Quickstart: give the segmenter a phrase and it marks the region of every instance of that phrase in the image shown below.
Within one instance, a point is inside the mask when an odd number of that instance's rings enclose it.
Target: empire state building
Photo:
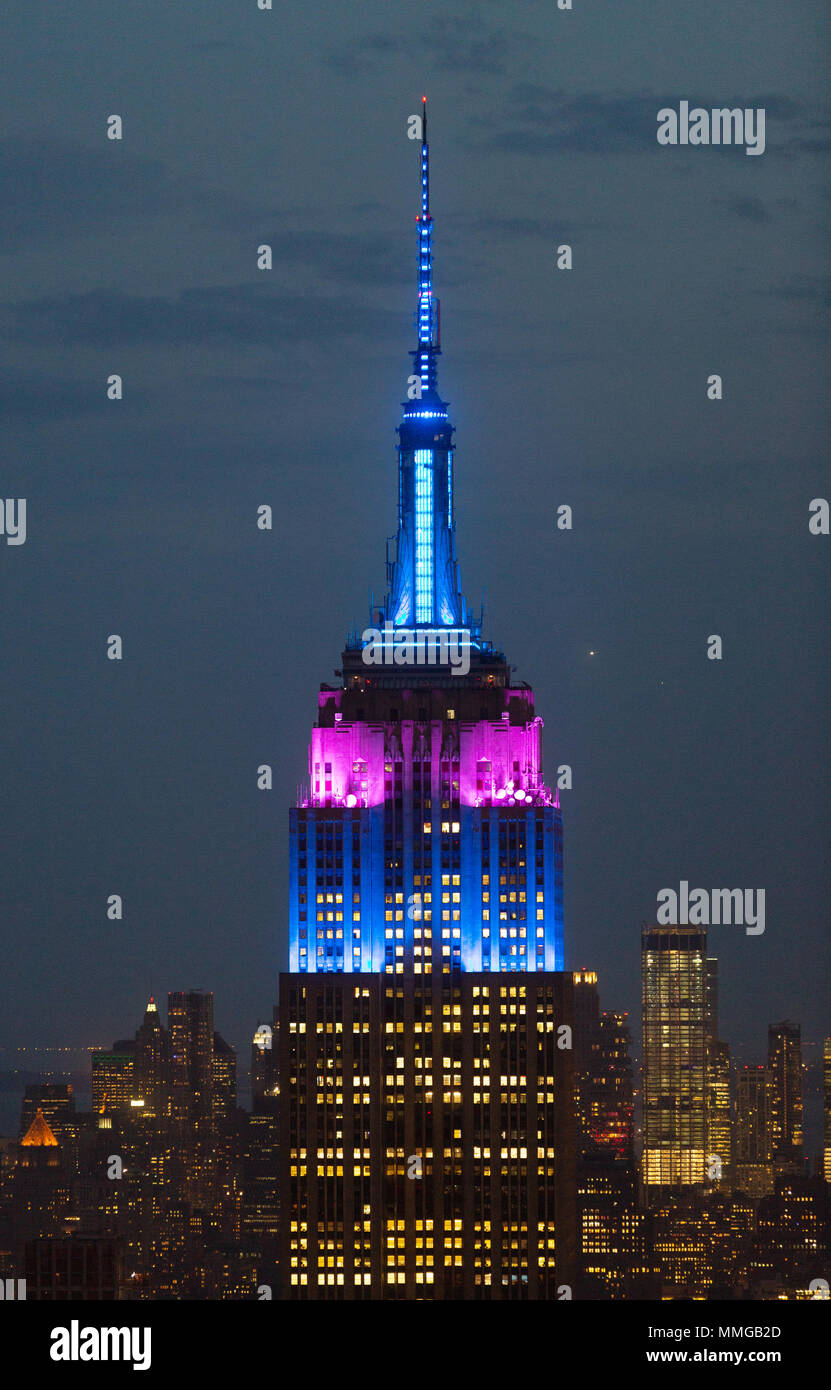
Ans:
[[[567,1299],[574,1263],[573,980],[563,970],[562,820],[557,797],[543,780],[541,726],[530,685],[513,681],[504,654],[487,641],[460,591],[455,543],[453,424],[437,386],[441,315],[434,293],[426,100],[421,114],[420,209],[417,221],[417,338],[398,437],[398,526],[387,560],[387,597],[364,630],[348,637],[336,686],[322,685],[309,750],[308,783],[290,814],[290,970],[280,980],[281,1167],[283,1296],[304,1299]]]

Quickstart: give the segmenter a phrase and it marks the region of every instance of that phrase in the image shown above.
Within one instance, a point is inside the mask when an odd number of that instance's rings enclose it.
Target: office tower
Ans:
[[[12,1176],[14,1200],[16,1207],[16,1228],[19,1239],[28,1239],[55,1235],[61,1230],[61,1221],[69,1203],[69,1176],[66,1170],[63,1150],[42,1111],[39,1107],[31,1124],[17,1146],[17,1162]]]
[[[215,1119],[222,1117],[231,1119],[237,1107],[236,1052],[217,1031],[213,1033],[213,1045],[212,1077],[213,1083],[213,1114]]]
[[[639,1209],[637,1174],[633,1162],[616,1159],[600,1150],[585,1153],[578,1162],[577,1173],[578,1244],[580,1273],[576,1296],[580,1299],[609,1299],[650,1297],[654,1269],[649,1250],[647,1214]]]
[[[629,1049],[630,1037],[625,1013],[600,1012],[596,973],[583,970],[574,973],[575,1001],[575,1069],[579,1151],[577,1172],[578,1245],[580,1276],[578,1298],[615,1298],[640,1295],[651,1273],[646,1246],[646,1222],[638,1207],[638,1189],[633,1150],[633,1079]]]
[[[597,973],[586,969],[573,971],[574,999],[574,1037],[573,1041],[574,1063],[575,1103],[580,1147],[583,1152],[594,1146],[598,1121],[593,1106],[599,1054],[600,1012]]]
[[[631,1160],[633,1153],[633,1077],[629,1046],[631,1041],[626,1014],[600,1011],[596,972],[584,970],[574,972],[575,1023],[574,1038],[575,1102],[583,1152],[599,1149],[614,1158]]]
[[[121,1040],[115,1044],[111,1051],[97,1051],[91,1053],[91,1078],[93,1111],[102,1112],[128,1111],[136,1095],[135,1060],[135,1043],[131,1040]]]
[[[169,1049],[167,1035],[159,1019],[157,1007],[151,995],[142,1022],[133,1039],[118,1040],[111,1051],[96,1051],[91,1054],[93,1111],[103,1114],[109,1114],[141,1111],[149,1117],[159,1118],[169,1113],[170,1098]]]
[[[787,1020],[777,1025],[770,1025],[768,1032],[768,1067],[771,1085],[771,1127],[773,1164],[776,1173],[799,1176],[804,1173],[803,1150],[803,1114],[801,1036],[800,1027]]]
[[[706,933],[698,926],[657,926],[644,924],[642,931],[643,1100],[643,1182],[648,1193],[658,1189],[683,1187],[705,1182],[706,1116],[705,997]]]
[[[824,1139],[823,1158],[824,1175],[826,1182],[831,1183],[831,1037],[824,1039],[823,1050],[823,1135]]]
[[[156,1262],[169,1261],[170,1289],[191,1290],[191,1296],[199,1296],[202,1286],[194,1262],[202,1242],[198,1225],[219,1201],[220,1170],[225,1166],[227,1153],[220,1148],[214,1118],[214,1054],[213,994],[199,990],[168,993],[168,1029],[170,1050],[172,1159],[168,1169],[180,1203],[177,1212],[168,1204]],[[186,1224],[188,1238],[186,1246],[176,1248],[178,1215]]]
[[[322,685],[309,753],[309,784],[290,814],[290,972],[280,983],[281,1141],[286,1293],[297,1298],[552,1298],[572,1277],[575,1239],[572,1077],[573,983],[563,972],[562,823],[558,800],[542,779],[539,718],[530,686],[513,681],[505,656],[488,641],[459,591],[455,547],[453,427],[438,389],[439,313],[432,287],[432,227],[425,107],[423,118],[418,246],[417,343],[398,435],[398,531],[387,567],[388,595],[364,632],[352,634],[342,655],[339,686]]]
[[[243,1188],[242,1231],[246,1238],[254,1238],[261,1244],[267,1241],[272,1264],[276,1259],[276,1241],[279,1230],[279,1097],[267,1096],[255,1100],[253,1112],[246,1117],[243,1154]]]
[[[74,1126],[76,1110],[75,1097],[72,1085],[65,1083],[35,1083],[26,1085],[21,1108],[20,1127],[19,1132],[22,1137],[30,1127],[35,1118],[37,1111],[41,1112],[59,1142],[65,1129]]]
[[[585,969],[573,971],[575,1020],[574,1037],[574,1066],[576,1079],[590,1075],[595,1052],[599,1044],[600,1012],[597,972]]]
[[[135,1084],[137,1096],[143,1103],[143,1109],[148,1117],[159,1119],[169,1114],[171,1089],[169,1043],[167,1032],[161,1023],[155,999],[151,995],[143,1019],[135,1037]]]
[[[739,1069],[736,1078],[736,1097],[734,1145],[734,1187],[752,1197],[761,1197],[773,1191],[771,1100],[771,1077],[766,1067],[760,1066]]]
[[[210,1129],[213,1110],[213,1054],[214,1050],[213,993],[198,990],[169,992],[168,997],[168,1028],[170,1052],[171,1096],[171,1113],[177,1124],[195,1132]]]
[[[719,1040],[718,1013],[718,958],[708,957],[706,961],[705,988],[705,1035],[707,1130],[706,1151],[706,1172],[709,1180],[715,1187],[726,1189],[729,1185],[731,1173],[732,1139],[732,1115],[730,1049],[728,1044]]]
[[[599,1056],[600,1068],[597,1107],[599,1140],[617,1159],[632,1163],[634,1156],[634,1092],[633,1069],[630,1053],[631,1037],[627,1013],[605,1011],[600,1015]]]
[[[278,1066],[278,1047],[275,1040],[277,1021],[275,1016],[274,1025],[259,1024],[252,1039],[251,1064],[251,1094],[255,1108],[258,1101],[265,1097],[276,1097],[279,1093]]]
[[[707,1171],[716,1186],[729,1184],[732,1170],[732,1130],[733,1126],[731,1092],[732,1077],[729,1044],[725,1042],[716,1042],[709,1053],[707,1063]]]
[[[241,1225],[243,1238],[253,1243],[258,1256],[257,1283],[271,1286],[275,1298],[279,1294],[279,1242],[280,1220],[279,1184],[280,1152],[278,1054],[279,1032],[275,1008],[273,1024],[259,1024],[252,1040],[251,1063],[252,1113],[247,1117],[243,1153],[243,1198]]]

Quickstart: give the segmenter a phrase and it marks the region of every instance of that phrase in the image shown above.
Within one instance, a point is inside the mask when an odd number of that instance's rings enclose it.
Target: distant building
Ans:
[[[601,1147],[612,1152],[614,1157],[631,1160],[633,1153],[633,1073],[629,1050],[631,1039],[626,1013],[600,1012],[596,972],[584,970],[574,971],[575,1015],[574,1054],[577,1118],[583,1148]]]
[[[19,1135],[23,1136],[30,1127],[39,1109],[55,1135],[59,1140],[63,1130],[74,1123],[76,1112],[76,1104],[73,1088],[70,1084],[60,1083],[36,1083],[26,1085],[21,1110]]]
[[[652,1209],[651,1220],[654,1258],[660,1273],[664,1298],[705,1298],[714,1286],[734,1286],[749,1257],[738,1234],[729,1196],[719,1192],[688,1187],[662,1193]]]
[[[119,1240],[91,1237],[74,1236],[66,1238],[38,1239],[26,1243],[24,1260],[27,1300],[54,1301],[113,1301],[119,1298],[123,1269],[123,1254]]]
[[[600,1018],[599,1041],[599,1068],[596,1107],[598,1122],[596,1136],[603,1145],[611,1150],[617,1159],[631,1163],[634,1159],[634,1092],[633,1069],[630,1053],[631,1033],[626,1012],[603,1011]]]
[[[91,1081],[93,1110],[99,1112],[129,1111],[132,1102],[136,1097],[136,1072],[135,1045],[132,1040],[122,1040],[109,1051],[96,1051],[91,1054]]]
[[[217,1032],[213,1034],[213,1058],[212,1062],[213,1076],[213,1119],[233,1117],[237,1103],[237,1086],[236,1071],[237,1061],[235,1049]]]
[[[705,1009],[706,933],[698,926],[644,926],[642,932],[643,1098],[643,1184],[649,1193],[704,1183],[706,1179],[707,1115]]]
[[[146,1116],[161,1119],[170,1113],[170,1094],[171,1088],[169,1039],[166,1029],[162,1026],[155,1000],[151,995],[143,1020],[135,1036],[135,1087],[137,1099],[141,1099]]]
[[[273,1097],[279,1094],[277,1027],[276,1017],[273,1025],[263,1024],[258,1025],[252,1041],[250,1078],[252,1099],[256,1107],[257,1101],[266,1096]]]
[[[780,1175],[802,1176],[806,1172],[803,1157],[803,1087],[800,1027],[787,1020],[775,1025],[770,1025],[768,1033],[768,1067],[771,1089],[771,1124],[772,1156],[775,1172]]]
[[[728,1042],[716,1042],[708,1056],[707,1073],[707,1173],[714,1186],[727,1188],[732,1177],[733,1135],[732,1080],[730,1049]]]
[[[771,1103],[771,1078],[767,1068],[760,1065],[753,1067],[747,1066],[739,1070],[736,1077],[736,1094],[734,1146],[734,1188],[752,1197],[762,1197],[773,1191]]]
[[[206,1131],[210,1129],[213,1113],[214,1046],[213,993],[200,991],[177,991],[168,993],[168,1028],[170,1052],[171,1111],[174,1121],[187,1132]]]
[[[42,1109],[38,1107],[30,1125],[20,1142],[21,1148],[26,1149],[32,1148],[36,1150],[45,1149],[58,1149],[58,1141],[43,1113]]]
[[[757,1243],[754,1264],[756,1280],[779,1279],[784,1290],[795,1294],[806,1289],[812,1278],[828,1281],[829,1234],[829,1213],[828,1190],[824,1179],[780,1175],[776,1178],[774,1192],[760,1201],[757,1218]]]
[[[732,1175],[732,1078],[729,1043],[719,1040],[718,1000],[718,962],[716,957],[708,957],[706,963],[705,1028],[707,1115],[706,1170],[709,1184],[719,1190],[728,1190]]]
[[[69,1179],[63,1151],[42,1111],[39,1107],[31,1124],[17,1147],[17,1162],[12,1174],[12,1192],[16,1209],[18,1234],[26,1239],[57,1234],[69,1202]]]
[[[279,1181],[280,1160],[279,1139],[279,1097],[259,1097],[254,1103],[254,1112],[246,1117],[243,1154],[242,1189],[243,1193],[241,1230],[243,1241],[255,1241],[260,1252],[259,1281],[270,1284],[275,1291],[278,1283],[278,1246],[280,1227]]]

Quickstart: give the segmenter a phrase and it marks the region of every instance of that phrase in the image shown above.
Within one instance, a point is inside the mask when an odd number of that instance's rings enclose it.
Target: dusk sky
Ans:
[[[239,1048],[242,1074],[256,1022],[269,1019],[287,957],[288,809],[305,774],[319,682],[333,681],[348,630],[367,626],[369,591],[384,595],[384,542],[396,526],[396,434],[414,340],[418,146],[407,139],[407,118],[428,94],[436,286],[442,309],[441,389],[457,431],[456,512],[462,587],[476,610],[485,591],[485,632],[535,689],[549,782],[569,763],[575,786],[564,794],[566,964],[598,969],[602,1007],[628,1010],[640,1035],[640,930],[665,886],[765,889],[766,932],[713,927],[708,950],[719,957],[721,1033],[742,1061],[763,1060],[769,1022],[791,1017],[813,1043],[829,1033],[828,537],[809,533],[809,501],[828,497],[829,9],[821,0],[615,1],[480,3],[257,5],[254,0],[43,6],[9,0],[0,27],[7,62],[2,93],[2,497],[27,499],[27,542],[0,546],[0,743],[4,817],[0,909],[5,937],[0,1069],[19,1047],[108,1045],[136,1030],[149,994],[199,987],[215,991],[216,1027]],[[656,113],[680,104],[765,109],[766,150],[658,145]],[[574,270],[556,269],[556,246],[573,246]],[[274,507],[274,531],[257,530],[257,506]],[[124,921],[107,920],[107,897],[123,895]],[[257,790],[259,764],[274,766],[274,790]],[[123,375],[124,400],[107,400],[109,374]],[[257,270],[256,248],[273,246],[274,270]],[[123,661],[106,659],[110,633],[124,638]],[[573,507],[573,530],[557,530],[558,505]],[[708,635],[723,637],[723,660],[707,659]],[[106,138],[111,113],[123,117],[123,140]],[[712,373],[723,376],[723,400],[706,398]]]

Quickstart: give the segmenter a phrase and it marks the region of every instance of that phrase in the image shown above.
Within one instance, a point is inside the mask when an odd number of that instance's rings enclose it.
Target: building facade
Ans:
[[[648,1191],[689,1187],[706,1181],[707,1113],[706,1062],[706,934],[700,927],[643,925],[642,934],[643,1100],[643,1184]]]
[[[279,1008],[284,1292],[298,1298],[551,1298],[574,1277],[573,983],[563,972],[562,821],[558,800],[541,775],[541,728],[530,686],[514,681],[504,655],[485,640],[459,589],[455,547],[453,425],[438,391],[439,313],[432,286],[432,224],[425,106],[422,119],[416,347],[398,439],[398,535],[387,563],[388,595],[363,632],[349,636],[336,686],[322,685],[309,750],[309,782],[290,814],[290,973],[281,978]]]
[[[804,1172],[803,1151],[803,1087],[800,1027],[786,1020],[778,1024],[770,1024],[768,1032],[768,1066],[771,1088],[770,1106],[773,1169],[779,1175],[803,1176]]]
[[[774,1172],[772,1158],[771,1077],[767,1067],[759,1066],[744,1066],[737,1073],[734,1160],[734,1188],[752,1197],[761,1197],[773,1192]]]

